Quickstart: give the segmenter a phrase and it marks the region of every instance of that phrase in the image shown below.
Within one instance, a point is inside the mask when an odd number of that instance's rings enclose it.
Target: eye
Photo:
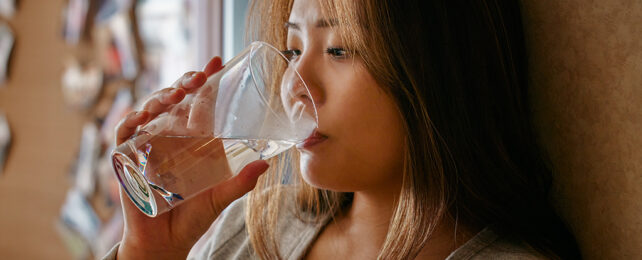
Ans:
[[[287,49],[289,50],[285,50],[281,51],[284,56],[290,61],[294,60],[295,59],[299,56],[301,55],[301,51],[297,49]]]
[[[338,47],[331,47],[326,49],[325,53],[327,53],[336,59],[347,59],[349,54],[348,51],[342,48]]]

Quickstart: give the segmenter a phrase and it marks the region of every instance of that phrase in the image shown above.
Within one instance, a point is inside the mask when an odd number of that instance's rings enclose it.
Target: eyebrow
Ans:
[[[315,27],[320,28],[332,27],[337,25],[338,23],[337,19],[329,19],[331,20],[324,19],[320,19],[316,21],[315,26]],[[300,30],[300,28],[299,24],[293,22],[287,21],[284,26],[288,29],[299,30]]]

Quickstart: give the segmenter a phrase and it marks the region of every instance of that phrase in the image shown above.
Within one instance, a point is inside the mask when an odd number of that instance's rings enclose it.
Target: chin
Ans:
[[[305,182],[315,188],[340,192],[350,192],[354,191],[354,187],[348,187],[352,185],[346,185],[348,181],[336,175],[339,173],[336,169],[327,169],[328,164],[319,163],[319,160],[314,160],[308,155],[301,154],[300,162],[301,176]]]
[[[333,181],[321,178],[316,178],[316,176],[307,175],[306,173],[303,173],[303,178],[306,183],[311,186],[318,189],[324,190],[328,190],[338,192],[352,192],[355,190],[351,188],[342,183],[338,183],[335,181]]]
[[[300,161],[300,165],[301,175],[304,181],[308,184],[316,188],[327,189],[327,180],[323,180],[328,176],[323,176],[322,172],[323,172],[320,168],[321,165],[308,154],[301,154]]]

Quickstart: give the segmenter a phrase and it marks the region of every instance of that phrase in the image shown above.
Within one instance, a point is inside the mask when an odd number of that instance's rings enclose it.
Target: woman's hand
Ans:
[[[259,160],[249,164],[235,177],[201,193],[166,213],[153,218],[148,217],[135,206],[121,189],[121,202],[125,218],[124,232],[122,241],[118,251],[117,259],[164,259],[185,258],[194,244],[207,229],[225,207],[255,187],[258,177],[269,167],[265,161]],[[208,64],[203,72],[188,72],[170,87],[153,93],[143,106],[142,110],[128,114],[119,124],[116,129],[116,139],[117,145],[129,139],[136,131],[137,127],[150,121],[167,110],[173,105],[178,103],[189,93],[196,92],[205,82],[207,77],[221,70],[222,64],[220,57],[215,57]]]

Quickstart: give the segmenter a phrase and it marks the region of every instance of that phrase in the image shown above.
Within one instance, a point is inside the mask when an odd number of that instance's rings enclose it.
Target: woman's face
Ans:
[[[401,117],[392,99],[386,95],[367,70],[359,56],[350,56],[349,50],[345,49],[334,22],[324,18],[317,0],[295,0],[288,22],[287,51],[294,65],[305,81],[316,104],[319,120],[317,142],[309,146],[299,147],[301,154],[301,167],[304,180],[315,187],[338,191],[350,192],[395,186],[401,181],[402,159],[404,138]]]

